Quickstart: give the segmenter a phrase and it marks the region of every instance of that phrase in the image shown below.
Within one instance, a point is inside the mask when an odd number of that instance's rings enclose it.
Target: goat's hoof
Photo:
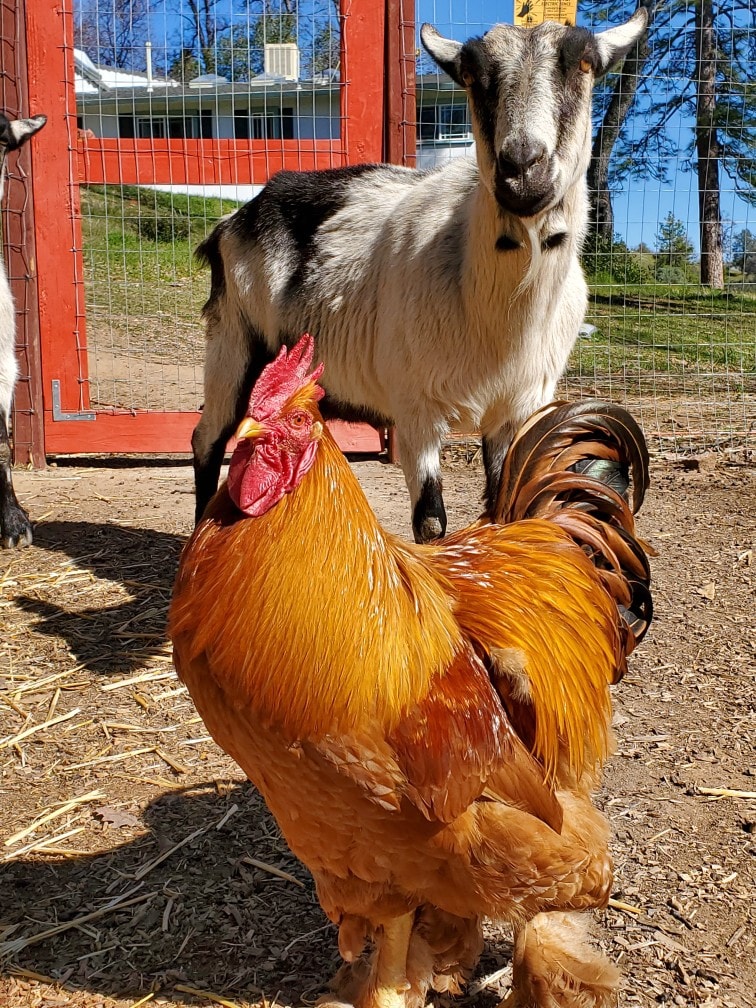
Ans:
[[[446,523],[436,516],[428,516],[413,528],[414,537],[416,542],[420,544],[431,542],[443,538],[445,533]]]
[[[25,512],[20,509],[7,514],[0,525],[0,547],[5,548],[20,548],[31,544],[33,540],[32,527]]]
[[[416,543],[425,543],[441,538],[445,535],[447,520],[443,499],[441,481],[439,477],[428,477],[423,484],[419,498],[413,508],[412,523],[414,536]]]
[[[0,547],[7,549],[22,548],[32,544],[33,538],[31,528],[18,535],[3,535],[0,541]]]

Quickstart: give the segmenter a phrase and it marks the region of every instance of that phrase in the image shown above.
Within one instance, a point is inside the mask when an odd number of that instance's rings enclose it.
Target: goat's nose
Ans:
[[[501,177],[511,178],[527,172],[542,161],[546,155],[546,147],[537,141],[512,139],[506,143],[499,153],[497,159],[497,170]]]

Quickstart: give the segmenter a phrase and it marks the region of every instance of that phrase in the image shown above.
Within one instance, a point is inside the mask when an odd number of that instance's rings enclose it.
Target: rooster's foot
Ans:
[[[589,940],[583,915],[552,912],[540,914],[515,932],[512,992],[500,1003],[499,1008],[610,1008],[614,1003],[620,972]]]
[[[374,951],[369,955],[360,955],[340,968],[331,984],[332,994],[326,995],[317,1002],[318,1008],[342,1008],[346,1005],[355,1008],[423,1008],[433,974],[433,958],[427,943],[413,933],[415,918],[413,913],[383,923],[373,929]],[[339,946],[352,944],[341,940]]]

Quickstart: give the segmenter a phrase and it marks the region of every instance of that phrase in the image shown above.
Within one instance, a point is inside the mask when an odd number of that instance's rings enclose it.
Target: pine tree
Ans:
[[[756,236],[747,228],[732,237],[732,265],[743,273],[747,278],[756,278]]]
[[[694,247],[688,237],[684,222],[674,217],[674,214],[670,211],[660,224],[656,237],[657,259],[657,268],[666,267],[684,271],[689,264],[694,251]]]
[[[631,86],[611,78],[597,90],[596,110],[599,126],[606,121],[605,141],[600,154],[608,162],[607,146],[612,146],[608,179],[595,187],[609,200],[609,190],[629,177],[668,179],[668,166],[684,154],[688,170],[696,170],[698,177],[702,282],[714,287],[723,286],[723,243],[719,199],[722,171],[732,179],[741,197],[756,205],[756,89],[753,84],[753,0],[658,0],[648,38],[649,55],[637,75],[637,99],[618,132],[613,125],[612,97],[614,88]],[[628,19],[636,5],[634,0],[580,0],[582,19],[594,29]],[[693,140],[686,146],[680,125],[691,125]],[[594,220],[601,225],[603,218],[594,210]]]

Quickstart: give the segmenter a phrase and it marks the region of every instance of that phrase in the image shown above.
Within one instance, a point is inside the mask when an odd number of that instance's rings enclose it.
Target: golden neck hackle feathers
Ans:
[[[258,717],[281,726],[292,738],[314,737],[333,731],[357,731],[362,723],[379,723],[391,729],[409,704],[426,693],[433,674],[451,661],[461,639],[446,590],[432,571],[413,556],[411,549],[382,531],[358,483],[326,428],[312,469],[297,488],[260,518],[242,519],[223,491],[188,545],[171,614],[172,636],[186,636],[192,656],[206,651],[230,694],[253,707]]]
[[[534,519],[507,526],[483,525],[472,533],[467,530],[450,536],[440,545],[438,561],[447,570],[455,588],[457,620],[464,635],[488,652],[493,677],[504,676],[532,705],[536,715],[533,750],[551,780],[564,759],[578,776],[606,758],[609,746],[608,727],[611,717],[611,700],[608,688],[618,663],[623,660],[615,603],[599,585],[595,567],[565,532],[550,522]],[[465,576],[454,576],[460,566],[459,549],[464,550],[464,561],[469,570]]]

